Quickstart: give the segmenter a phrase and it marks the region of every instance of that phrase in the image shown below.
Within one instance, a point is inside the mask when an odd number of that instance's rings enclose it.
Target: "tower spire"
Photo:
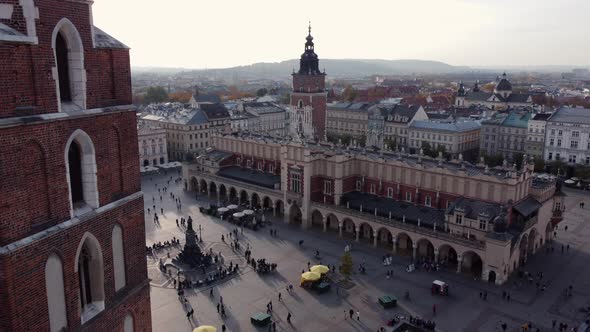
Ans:
[[[311,35],[311,21],[309,21],[308,30],[308,35]]]

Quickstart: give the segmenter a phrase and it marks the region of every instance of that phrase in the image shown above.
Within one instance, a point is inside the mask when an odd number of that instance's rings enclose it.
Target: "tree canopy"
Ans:
[[[155,87],[149,87],[146,92],[146,94],[143,100],[146,104],[154,103],[158,103],[168,101],[168,95],[166,91],[163,87],[159,86]]]
[[[350,276],[352,273],[353,269],[353,265],[352,256],[351,256],[349,251],[345,251],[345,252],[341,259],[340,272],[345,278],[347,280],[349,280]]]

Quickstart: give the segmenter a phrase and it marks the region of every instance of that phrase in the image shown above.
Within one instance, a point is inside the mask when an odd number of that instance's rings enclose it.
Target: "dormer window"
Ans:
[[[487,230],[487,220],[485,219],[480,219],[479,225],[479,229],[484,231]]]
[[[462,225],[463,221],[463,215],[459,214],[458,213],[455,217],[455,223],[459,225]]]

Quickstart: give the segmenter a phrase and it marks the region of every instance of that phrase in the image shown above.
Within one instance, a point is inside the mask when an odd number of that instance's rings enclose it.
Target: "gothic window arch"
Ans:
[[[121,226],[118,224],[114,226],[112,233],[112,243],[113,261],[114,279],[115,291],[122,289],[126,284],[126,275],[125,258],[123,240],[123,234]]]
[[[68,183],[70,207],[71,216],[82,214],[94,208],[98,208],[99,202],[97,183],[97,170],[95,154],[95,149],[91,139],[84,131],[77,129],[70,137],[67,142],[65,148],[65,155],[67,182]]]
[[[50,329],[51,332],[57,332],[67,328],[67,316],[65,302],[65,292],[63,274],[63,266],[62,261],[58,255],[53,252],[47,259],[45,267],[45,282],[47,297],[48,312]]]
[[[79,244],[76,254],[74,269],[78,276],[78,291],[82,325],[105,308],[104,281],[104,266],[102,250],[98,241],[92,234],[87,232],[83,236]]]
[[[68,111],[86,109],[86,72],[84,66],[84,50],[82,41],[76,28],[71,21],[66,18],[62,18],[55,27],[52,34],[52,45],[54,56],[55,66],[52,71],[53,78],[56,82],[56,91],[58,99],[58,107],[59,111]]]

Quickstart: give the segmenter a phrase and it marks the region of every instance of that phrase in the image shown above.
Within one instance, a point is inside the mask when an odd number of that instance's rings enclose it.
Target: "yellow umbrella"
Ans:
[[[321,277],[322,276],[318,273],[314,272],[306,272],[301,275],[302,280],[309,281],[316,281],[320,279]]]
[[[215,327],[211,326],[203,325],[205,326],[200,326],[194,329],[193,332],[215,332],[218,330]]]
[[[310,268],[310,270],[313,272],[320,274],[324,274],[330,271],[330,269],[328,266],[322,265],[315,265]]]

